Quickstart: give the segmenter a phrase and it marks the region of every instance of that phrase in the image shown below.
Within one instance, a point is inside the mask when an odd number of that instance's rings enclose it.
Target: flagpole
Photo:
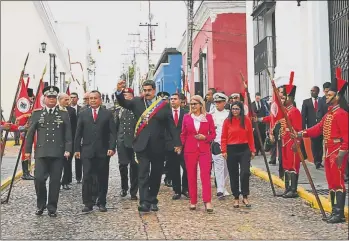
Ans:
[[[26,66],[29,56],[29,51],[25,60],[25,62],[21,73],[20,76],[17,87],[15,97],[14,95],[14,100],[12,106],[8,123],[12,123],[12,120],[14,116],[14,110],[16,105],[17,97],[17,96],[19,92],[21,80],[23,79],[24,74]],[[6,130],[5,133],[4,139],[0,141],[2,142],[1,147],[2,147],[1,149],[0,164],[1,166],[2,160],[2,159],[6,145],[7,140],[9,132],[9,130]],[[2,136],[2,132],[1,130],[1,134]]]
[[[306,163],[305,164],[305,159],[302,153],[299,143],[295,141],[297,152],[299,156],[304,169],[308,180],[311,186],[312,190],[313,193],[316,199],[318,205],[323,217],[323,221],[327,219],[326,214],[324,210],[320,199],[318,194],[311,176]],[[287,115],[285,108],[281,103],[282,103],[277,89],[274,81],[271,77],[271,75],[268,69],[266,68],[267,73],[271,81],[273,90],[277,101],[278,101],[280,107],[286,122],[286,124],[291,133],[295,133],[295,131]],[[293,138],[291,134],[291,138],[295,139],[297,138]]]
[[[252,121],[253,124],[257,134],[258,140],[260,144],[261,150],[265,164],[269,179],[271,187],[274,197],[277,196],[275,190],[270,170],[267,159],[266,154],[264,148],[264,144],[263,144],[260,132],[258,125],[258,123],[254,121]],[[240,71],[240,74],[242,81],[244,85],[245,91],[247,95],[248,107],[249,111],[253,116],[254,118],[255,114],[252,110],[250,95],[248,89],[248,87],[245,81],[243,74]]]

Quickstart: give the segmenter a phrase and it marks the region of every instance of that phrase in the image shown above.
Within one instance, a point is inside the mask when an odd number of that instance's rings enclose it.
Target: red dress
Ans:
[[[303,137],[309,137],[313,138],[323,134],[325,165],[325,169],[326,177],[328,184],[330,190],[340,190],[345,191],[345,182],[344,182],[347,163],[348,153],[348,113],[337,105],[338,106],[330,107],[328,112],[319,123],[303,132]],[[344,156],[343,161],[341,167],[338,167],[336,160],[339,151],[345,151],[346,155]]]

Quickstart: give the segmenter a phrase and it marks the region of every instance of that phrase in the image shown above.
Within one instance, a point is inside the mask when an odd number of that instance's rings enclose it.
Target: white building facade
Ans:
[[[7,120],[10,115],[11,109],[19,79],[27,55],[29,52],[29,57],[25,71],[26,76],[30,77],[29,88],[32,88],[35,94],[45,66],[47,66],[47,70],[43,80],[52,84],[56,81],[56,86],[60,87],[63,82],[71,79],[70,69],[67,51],[62,44],[56,30],[54,20],[47,3],[40,1],[6,1],[1,3],[1,105],[4,117]],[[46,51],[42,53],[41,45],[44,41],[46,44]],[[53,59],[50,55],[55,54],[55,64],[56,68],[54,68]],[[65,76],[59,74],[65,72]]]
[[[342,70],[342,78],[348,80],[348,11],[349,5],[348,1],[279,1],[268,0],[264,1],[246,1],[247,54],[249,87],[252,99],[255,92],[261,92],[263,98],[272,94],[270,80],[267,74],[266,67],[274,75],[274,79],[284,76],[289,76],[291,71],[295,71],[294,83],[297,87],[296,99],[297,107],[301,107],[303,100],[310,97],[310,89],[314,86],[319,86],[322,94],[322,85],[326,82],[331,82],[335,75],[335,68],[339,66]]]

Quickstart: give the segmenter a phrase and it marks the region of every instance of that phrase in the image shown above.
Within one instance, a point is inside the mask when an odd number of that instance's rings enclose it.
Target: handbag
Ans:
[[[220,144],[218,142],[214,142],[214,140],[211,145],[211,151],[213,155],[218,155],[222,153],[221,150]]]

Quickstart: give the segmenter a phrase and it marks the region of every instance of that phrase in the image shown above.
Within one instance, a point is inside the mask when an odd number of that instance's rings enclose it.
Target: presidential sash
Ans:
[[[136,124],[135,129],[134,135],[135,139],[138,137],[142,130],[146,127],[153,116],[167,104],[165,100],[161,98],[159,98],[148,107],[142,114],[138,120]],[[137,157],[135,152],[135,161],[138,163]]]

